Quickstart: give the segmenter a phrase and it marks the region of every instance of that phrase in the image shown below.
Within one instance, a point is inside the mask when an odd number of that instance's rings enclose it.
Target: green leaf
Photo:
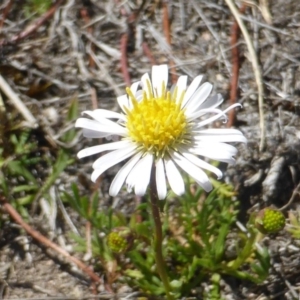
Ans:
[[[27,180],[34,183],[36,182],[36,180],[35,178],[31,173],[25,166],[21,161],[10,161],[7,166],[8,169],[11,174],[15,176],[18,175],[22,176]]]
[[[67,121],[71,122],[78,118],[78,100],[77,98],[73,98],[70,104],[70,107],[67,116]],[[62,141],[66,143],[70,143],[76,136],[76,130],[74,127],[70,129],[63,135],[62,140]]]
[[[73,163],[74,159],[70,159],[70,156],[68,152],[64,149],[60,149],[58,153],[58,156],[52,170],[52,173],[49,175],[44,184],[39,191],[36,196],[36,198],[40,197],[41,196],[45,193],[46,193],[59,177],[65,168],[72,163]]]

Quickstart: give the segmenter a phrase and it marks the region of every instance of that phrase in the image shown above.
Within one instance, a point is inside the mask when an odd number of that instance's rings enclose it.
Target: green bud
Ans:
[[[255,224],[259,231],[265,234],[272,233],[276,233],[283,229],[285,225],[285,218],[282,212],[273,208],[267,207],[259,212],[255,220]]]
[[[107,239],[107,244],[108,246],[113,252],[118,253],[123,253],[127,251],[131,248],[134,238],[134,237],[130,229],[125,227],[118,227],[113,229],[113,231],[108,234]]]

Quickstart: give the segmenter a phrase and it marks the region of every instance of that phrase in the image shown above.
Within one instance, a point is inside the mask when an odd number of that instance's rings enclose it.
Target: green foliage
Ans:
[[[26,18],[29,18],[37,14],[37,15],[41,15],[45,13],[51,6],[52,2],[51,0],[26,0],[25,3],[24,7],[24,11]]]
[[[1,191],[8,200],[20,211],[24,217],[28,215],[26,207],[40,197],[46,195],[50,188],[61,175],[65,168],[74,161],[68,149],[61,148],[59,149],[53,149],[44,138],[44,132],[40,129],[24,129],[14,120],[6,119],[6,126],[1,128],[0,141],[0,185]],[[78,114],[78,104],[75,98],[71,103],[66,122],[70,122],[77,118]],[[75,135],[73,128],[62,135],[61,141],[66,143],[71,142]],[[8,117],[4,113],[2,117]]]
[[[15,198],[18,204],[23,205],[27,204],[34,199],[33,198],[34,193],[37,192],[39,185],[38,181],[33,173],[34,169],[34,166],[40,162],[41,158],[35,155],[37,147],[37,142],[30,140],[30,130],[18,131],[9,132],[9,136],[3,145],[0,149],[1,154],[0,159],[0,168],[1,166],[0,179],[1,185],[3,192],[6,197]]]
[[[298,208],[295,212],[290,211],[288,216],[289,222],[289,223],[287,226],[287,231],[296,239],[300,239],[300,212]]]
[[[270,263],[268,251],[257,244],[257,240],[260,234],[254,226],[251,219],[248,225],[248,232],[241,231],[235,226],[238,212],[238,202],[233,200],[233,193],[229,186],[223,185],[206,196],[199,188],[195,193],[187,192],[185,196],[177,200],[172,204],[166,202],[163,214],[163,225],[165,237],[163,250],[173,295],[175,299],[193,296],[192,292],[200,287],[203,281],[209,280],[211,287],[209,291],[203,292],[204,299],[222,299],[219,285],[221,277],[225,275],[258,283],[263,281],[268,274]],[[80,196],[77,187],[72,185],[72,194],[65,193],[65,198],[82,216],[93,224],[94,230],[92,243],[93,255],[102,263],[101,268],[105,270],[108,278],[114,278],[112,282],[116,280],[123,281],[133,287],[137,287],[146,294],[153,296],[162,296],[165,292],[163,285],[157,274],[153,244],[152,223],[147,203],[141,204],[129,219],[110,210],[100,210],[99,196],[95,194],[89,199],[85,196]],[[107,244],[107,236],[121,226],[129,228],[134,234],[133,246],[122,255],[111,252]],[[81,249],[85,249],[84,238],[80,240]],[[229,244],[234,253],[230,255],[227,252]],[[113,271],[108,268],[112,263],[117,266]],[[137,216],[143,216],[142,221],[138,221]],[[99,232],[103,234],[99,238]]]

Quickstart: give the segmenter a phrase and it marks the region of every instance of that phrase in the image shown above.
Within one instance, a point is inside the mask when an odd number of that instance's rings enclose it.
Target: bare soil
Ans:
[[[241,17],[252,40],[261,69],[264,92],[263,113],[259,114],[258,91],[249,51],[242,33],[238,39],[238,57],[233,57],[231,40],[234,18],[225,1],[172,0],[165,3],[169,18],[170,36],[164,31],[164,5],[162,1],[65,0],[61,2],[50,17],[40,24],[36,23],[41,15],[31,8],[29,14],[24,11],[30,1],[17,1],[3,0],[0,4],[0,73],[19,96],[39,124],[39,135],[43,136],[50,147],[64,146],[74,150],[74,155],[87,143],[79,134],[73,143],[65,145],[60,142],[61,133],[72,126],[65,121],[68,108],[75,97],[79,100],[80,110],[96,108],[117,109],[116,96],[123,94],[127,79],[122,72],[122,41],[127,33],[127,69],[132,82],[138,80],[143,73],[149,72],[152,64],[169,63],[173,77],[186,73],[191,78],[203,73],[206,80],[214,84],[214,93],[221,93],[225,99],[223,107],[228,107],[235,60],[239,63],[238,96],[233,100],[242,104],[243,108],[238,110],[233,125],[243,131],[249,142],[247,146],[240,145],[236,165],[225,167],[225,180],[234,185],[241,203],[241,221],[246,220],[250,212],[273,204],[280,208],[288,202],[300,181],[300,120],[300,5],[298,0],[258,1],[247,1],[247,8]],[[2,224],[0,246],[0,296],[4,299],[83,299],[95,295],[91,283],[87,277],[61,257],[31,240],[19,227],[8,220]],[[259,286],[227,278],[222,283],[225,299],[300,299],[299,285],[300,275],[299,266],[300,254],[299,241],[294,239],[286,230],[277,235],[265,238],[264,242],[271,250],[273,266],[268,280]],[[70,228],[62,217],[48,217],[39,198],[37,208],[31,217],[30,224],[69,251],[74,251],[72,241],[69,237]],[[67,189],[71,182],[79,182],[80,188],[87,192],[93,190],[89,177],[92,160],[85,160],[66,170],[57,184]],[[110,170],[100,187],[102,196],[109,203],[114,202],[108,196],[108,183],[115,170]],[[9,99],[2,96],[8,113],[17,114],[22,119],[21,113]],[[117,299],[135,299],[130,289],[120,290]],[[74,212],[69,212],[73,223],[81,230],[85,225]],[[299,196],[284,210],[296,212],[299,208]],[[114,299],[103,291],[101,286],[97,292],[98,299]],[[266,137],[261,141],[263,120]],[[119,209],[129,209],[124,205]],[[94,261],[86,261],[91,266]],[[29,31],[34,25],[36,30]]]

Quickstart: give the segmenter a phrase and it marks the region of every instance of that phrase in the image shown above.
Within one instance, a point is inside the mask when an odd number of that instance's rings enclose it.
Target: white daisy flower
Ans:
[[[111,139],[110,143],[98,145],[81,150],[77,156],[81,158],[107,151],[111,151],[96,160],[93,165],[92,181],[96,181],[99,176],[109,168],[125,160],[129,159],[121,168],[116,175],[110,187],[109,192],[111,196],[117,195],[125,182],[128,191],[134,190],[136,194],[141,196],[145,194],[150,181],[151,172],[155,172],[157,192],[159,199],[164,199],[167,194],[167,182],[175,194],[182,195],[185,191],[181,170],[185,171],[189,175],[206,191],[212,190],[212,185],[204,170],[214,173],[218,178],[222,178],[222,171],[207,162],[202,158],[207,158],[233,164],[237,149],[226,142],[246,142],[246,139],[241,132],[235,129],[204,129],[207,125],[218,119],[226,119],[226,113],[240,104],[235,104],[223,111],[217,108],[223,101],[222,97],[218,95],[209,97],[213,86],[207,82],[200,85],[202,76],[197,76],[187,88],[187,76],[180,76],[175,86],[167,91],[168,73],[167,65],[153,66],[151,80],[148,74],[144,74],[139,82],[135,82],[131,87],[126,89],[127,94],[117,98],[122,113],[101,109],[83,112],[88,118],[79,118],[75,126],[83,129],[83,136],[90,138],[98,138],[119,136],[120,140]]]

